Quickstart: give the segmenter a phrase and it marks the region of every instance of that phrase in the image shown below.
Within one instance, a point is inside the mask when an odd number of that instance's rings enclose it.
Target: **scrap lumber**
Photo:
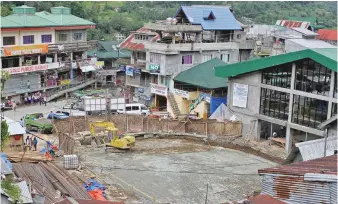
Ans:
[[[52,161],[52,159],[46,157],[38,152],[28,151],[24,152],[12,152],[6,153],[8,159],[12,162],[18,163],[19,162],[25,162],[36,163],[41,162]]]

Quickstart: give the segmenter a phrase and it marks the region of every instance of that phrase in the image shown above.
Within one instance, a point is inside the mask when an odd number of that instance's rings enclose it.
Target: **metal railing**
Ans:
[[[49,44],[48,47],[48,51],[51,52],[59,51],[76,50],[80,51],[83,50],[90,50],[96,48],[98,45],[98,41],[94,40],[93,41],[75,42],[67,42],[63,43],[61,42],[54,44]]]

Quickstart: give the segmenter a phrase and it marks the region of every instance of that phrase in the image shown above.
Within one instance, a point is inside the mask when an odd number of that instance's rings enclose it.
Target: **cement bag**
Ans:
[[[64,168],[67,169],[77,169],[79,166],[79,159],[77,155],[64,155],[63,160]]]

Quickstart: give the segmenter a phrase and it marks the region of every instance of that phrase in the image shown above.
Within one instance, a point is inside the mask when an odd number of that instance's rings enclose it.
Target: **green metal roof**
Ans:
[[[51,26],[55,27],[60,26],[76,26],[91,25],[95,25],[95,23],[78,17],[70,14],[63,14],[63,15],[55,13],[50,13],[46,11],[38,12],[31,14],[20,14],[21,10],[26,9],[30,9],[33,7],[26,7],[23,6],[14,8],[18,10],[16,13],[1,18],[1,28],[11,28],[34,27],[47,27]],[[62,10],[66,10],[69,8],[50,8],[56,11]],[[22,11],[23,13],[27,13],[27,11]]]
[[[118,55],[118,51],[113,49],[114,44],[115,46],[119,44],[119,42],[115,41],[99,41],[99,45],[98,49],[92,50],[90,52],[89,50],[87,55],[90,57],[94,57],[94,53],[96,53],[97,58],[105,59],[120,58],[130,58],[131,54],[131,53],[129,50],[121,49],[119,54]]]
[[[300,51],[283,54],[275,56],[267,57],[259,59],[246,61],[227,65],[221,66],[217,66],[215,69],[215,75],[219,77],[232,77],[243,74],[256,71],[274,66],[291,62],[303,59],[309,58],[334,71],[337,72],[337,48],[318,48],[316,49],[308,49]]]
[[[228,79],[226,78],[222,78],[215,76],[214,71],[214,67],[219,66],[225,65],[226,63],[221,60],[217,58],[215,58],[208,61],[193,67],[187,70],[182,72],[175,77],[173,81],[181,82],[192,85],[204,88],[210,89],[214,89],[228,86]]]

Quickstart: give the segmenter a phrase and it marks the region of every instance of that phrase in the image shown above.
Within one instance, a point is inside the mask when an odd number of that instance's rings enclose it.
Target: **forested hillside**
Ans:
[[[26,5],[36,7],[38,11],[46,10],[50,12],[50,7],[57,6],[65,6],[71,8],[73,14],[92,21],[97,24],[97,28],[90,31],[89,39],[103,39],[110,40],[114,38],[114,33],[119,32],[129,34],[129,32],[137,29],[147,22],[155,20],[162,20],[174,15],[177,9],[182,5],[191,5],[197,3],[190,1],[174,2],[170,1],[162,2],[152,2],[148,1],[140,2],[78,2],[74,1],[62,2],[50,2],[46,1],[40,2],[23,2],[2,2],[1,9],[1,16],[5,16],[11,14],[11,7],[26,4]],[[255,23],[274,24],[279,19],[284,19],[291,16],[317,17],[318,23],[328,28],[337,28],[337,2],[269,2],[223,2],[198,2],[198,4],[219,5],[227,5],[232,7],[235,12],[236,19],[243,21],[242,17],[249,18]]]

